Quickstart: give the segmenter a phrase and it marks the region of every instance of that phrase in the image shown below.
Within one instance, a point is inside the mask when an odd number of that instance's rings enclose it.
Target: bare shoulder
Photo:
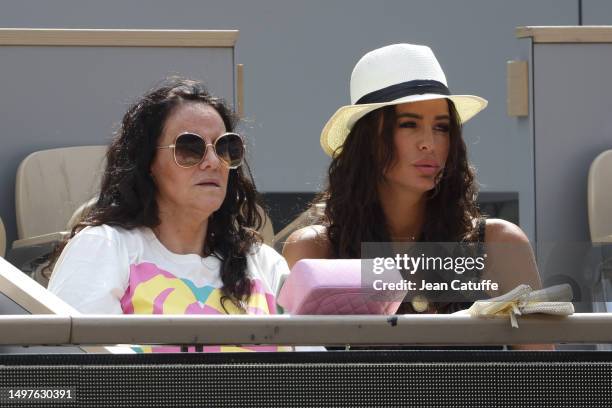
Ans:
[[[294,231],[287,239],[283,247],[283,254],[290,268],[301,259],[322,259],[331,257],[331,247],[326,232],[326,228],[321,225],[313,225]]]
[[[529,243],[529,239],[520,227],[506,220],[493,218],[493,219],[486,219],[485,238],[485,242],[524,243]]]
[[[486,223],[485,242],[492,245],[487,245],[487,253],[486,278],[490,279],[499,284],[499,291],[491,295],[496,296],[511,290],[520,284],[527,284],[534,288],[541,288],[541,283],[536,262],[531,245],[528,238],[521,228],[510,222],[499,219],[488,219]]]

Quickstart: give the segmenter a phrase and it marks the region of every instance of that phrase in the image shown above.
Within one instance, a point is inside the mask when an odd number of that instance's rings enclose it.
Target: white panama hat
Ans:
[[[328,121],[322,130],[320,142],[325,153],[331,156],[342,146],[353,125],[362,117],[368,113],[384,106],[427,100],[446,98],[453,102],[463,124],[486,107],[488,102],[481,97],[470,95],[451,95],[447,85],[446,77],[432,50],[428,46],[408,44],[393,44],[369,52],[358,61],[352,73],[350,82],[351,104],[340,108]]]

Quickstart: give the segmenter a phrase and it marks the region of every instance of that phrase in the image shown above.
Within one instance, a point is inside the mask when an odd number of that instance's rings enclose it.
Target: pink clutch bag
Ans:
[[[337,260],[317,259],[304,259],[294,265],[281,290],[277,302],[285,309],[285,313],[297,315],[333,315],[356,314],[373,314],[390,315],[396,312],[408,291],[384,291],[376,290],[371,283],[362,285],[361,259],[341,259]]]

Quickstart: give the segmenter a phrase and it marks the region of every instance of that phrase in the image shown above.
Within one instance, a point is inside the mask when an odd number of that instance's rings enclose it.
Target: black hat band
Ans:
[[[367,94],[361,97],[355,104],[357,105],[364,104],[381,103],[390,102],[406,96],[428,94],[450,95],[450,91],[446,85],[438,81],[432,80],[415,80],[411,81],[395,84]]]

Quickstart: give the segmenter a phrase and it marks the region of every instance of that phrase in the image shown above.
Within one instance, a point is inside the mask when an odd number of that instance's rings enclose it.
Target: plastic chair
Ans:
[[[591,241],[595,243],[612,243],[612,150],[606,150],[597,156],[591,165],[588,177],[588,215]]]
[[[26,243],[21,241],[65,230],[67,223],[77,208],[94,196],[99,186],[107,146],[82,146],[47,150],[35,152],[26,157],[19,166],[16,179],[16,213],[17,229],[19,241],[14,244],[21,245]]]
[[[612,150],[606,150],[597,156],[592,163],[588,174],[588,214],[590,234],[592,243],[599,247],[601,251],[601,261],[597,268],[597,279],[598,283],[596,287],[601,301],[595,302],[594,307],[595,311],[604,312],[612,312],[612,303],[610,302],[612,294]]]
[[[35,271],[38,266],[45,261],[57,243],[67,236],[66,225],[76,209],[93,196],[99,187],[107,146],[80,146],[38,151],[27,156],[17,169],[15,202],[18,239],[13,242],[9,261],[28,274]]]

